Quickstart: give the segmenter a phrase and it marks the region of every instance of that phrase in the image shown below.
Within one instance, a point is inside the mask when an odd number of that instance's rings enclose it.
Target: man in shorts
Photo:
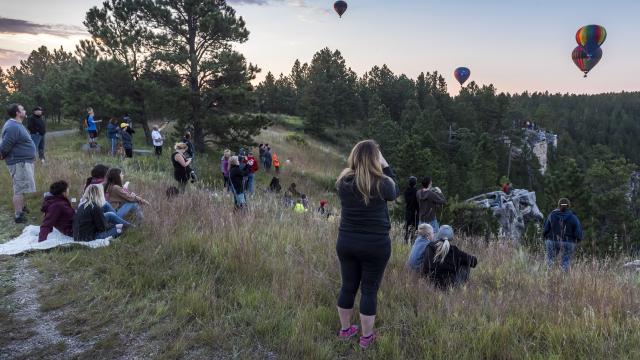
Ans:
[[[36,158],[36,147],[29,133],[22,123],[25,118],[26,113],[22,105],[16,104],[10,104],[7,109],[7,113],[10,118],[4,125],[2,129],[2,139],[0,143],[0,159],[5,160],[7,166],[13,182],[13,202],[15,213],[15,223],[25,223],[27,220],[25,216],[25,205],[24,194],[35,193],[36,189],[34,174],[34,162]]]
[[[89,143],[90,148],[94,148],[97,147],[96,141],[97,135],[97,128],[96,124],[101,122],[101,120],[98,121],[94,120],[94,112],[92,108],[88,108],[87,111],[88,115],[87,115],[85,124],[87,133],[88,133]]]

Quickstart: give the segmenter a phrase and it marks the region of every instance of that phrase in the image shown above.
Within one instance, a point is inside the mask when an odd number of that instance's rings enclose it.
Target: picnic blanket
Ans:
[[[25,228],[20,236],[3,244],[0,244],[0,255],[15,255],[28,252],[52,249],[57,247],[64,246],[80,245],[92,248],[106,247],[110,245],[111,237],[104,239],[99,239],[87,242],[75,242],[72,237],[69,237],[61,233],[55,228],[49,235],[46,241],[38,242],[39,231],[40,227],[31,225]]]

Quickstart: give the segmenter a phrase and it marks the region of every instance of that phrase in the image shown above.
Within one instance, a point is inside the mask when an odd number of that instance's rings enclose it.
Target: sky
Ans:
[[[235,46],[247,59],[262,68],[261,79],[269,71],[288,74],[295,60],[310,62],[314,53],[325,47],[340,50],[350,67],[360,75],[377,65],[387,64],[396,74],[403,73],[414,79],[420,72],[437,71],[445,75],[451,92],[456,94],[459,88],[452,75],[455,67],[464,66],[471,68],[471,79],[480,84],[494,84],[498,90],[506,92],[541,91],[568,93],[595,93],[629,91],[640,91],[640,47],[636,46],[639,33],[637,15],[640,11],[640,0],[532,0],[348,0],[349,8],[341,20],[332,10],[333,1],[311,0],[230,0],[238,15],[244,18],[251,33],[249,41]],[[0,66],[4,68],[17,62],[38,46],[63,47],[71,52],[79,40],[87,36],[82,25],[85,13],[90,7],[102,4],[100,0],[0,0]],[[605,56],[585,80],[571,60],[571,52],[576,46],[575,33],[582,25],[599,24],[607,28],[608,38],[602,48]]]

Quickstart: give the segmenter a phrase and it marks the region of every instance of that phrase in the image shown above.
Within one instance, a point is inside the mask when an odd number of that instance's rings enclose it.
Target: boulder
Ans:
[[[501,191],[497,191],[484,194],[466,200],[466,202],[474,204],[479,207],[491,211],[498,221],[500,227],[499,232],[500,237],[519,243],[523,236],[526,229],[526,224],[530,222],[543,222],[544,216],[537,205],[535,192],[530,191],[523,189],[514,189],[509,195]]]

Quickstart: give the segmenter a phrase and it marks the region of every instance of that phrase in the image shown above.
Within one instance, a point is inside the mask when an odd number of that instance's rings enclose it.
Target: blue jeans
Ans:
[[[138,221],[142,221],[143,219],[143,214],[140,205],[136,203],[127,202],[127,203],[122,204],[116,213],[119,217],[124,218],[128,214],[133,211],[135,214]]]
[[[108,237],[117,238],[120,234],[117,233],[117,231],[116,227],[113,227],[101,233],[96,234],[95,239],[105,239]]]
[[[563,254],[562,257],[561,267],[565,272],[569,270],[571,258],[575,252],[576,243],[563,241],[558,241],[546,240],[545,244],[547,255],[547,266],[550,267],[554,264],[557,256],[561,249]]]
[[[106,201],[102,208],[104,214],[106,218],[108,223],[113,224],[122,224],[128,226],[132,225],[131,224],[117,215],[116,210],[107,202]]]
[[[110,141],[111,149],[111,155],[114,156],[116,155],[117,144],[118,140],[117,138],[110,138],[109,141]]]
[[[31,138],[38,152],[38,154],[40,159],[45,159],[44,152],[44,147],[45,141],[44,136],[43,136],[39,134],[31,134]]]
[[[251,194],[253,194],[254,190],[254,179],[255,175],[256,174],[252,173],[247,176],[247,179],[245,187],[247,192]]]

